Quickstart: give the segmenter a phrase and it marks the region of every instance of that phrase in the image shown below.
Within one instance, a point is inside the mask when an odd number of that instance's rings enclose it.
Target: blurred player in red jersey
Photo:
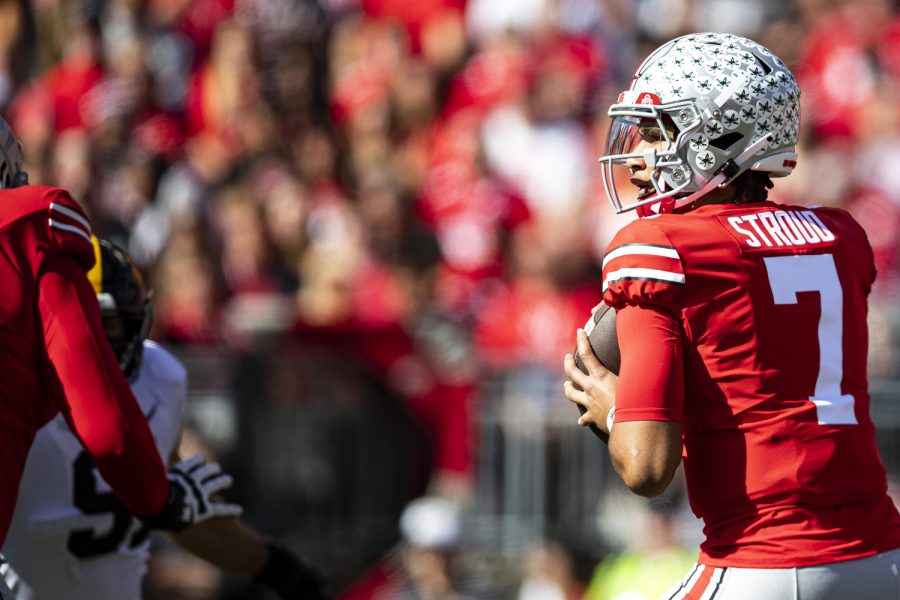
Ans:
[[[212,502],[210,496],[230,485],[230,476],[221,473],[218,465],[205,463],[200,456],[174,466],[167,473],[144,417],[104,335],[98,303],[86,273],[95,263],[90,224],[80,208],[64,190],[28,185],[19,143],[6,123],[0,120],[0,288],[0,424],[0,480],[4,483],[0,501],[0,545],[6,537],[25,460],[37,430],[60,411],[122,502],[149,526],[174,530],[217,516],[240,515],[240,506]],[[9,591],[0,589],[0,598],[9,598]]]
[[[577,345],[591,375],[581,374],[568,354],[565,359],[565,396],[588,410],[581,420],[611,431],[609,449],[615,469],[633,492],[650,497],[663,493],[683,459],[692,509],[706,523],[697,566],[664,598],[803,600],[900,598],[900,515],[886,492],[886,476],[876,446],[867,388],[867,298],[875,278],[873,255],[864,230],[844,211],[833,208],[785,206],[766,201],[772,177],[789,175],[795,165],[800,91],[789,69],[765,47],[735,35],[710,33],[684,36],[659,47],[640,65],[628,90],[608,109],[613,122],[601,164],[607,193],[617,213],[636,209],[641,217],[625,226],[611,242],[603,260],[603,300],[615,308],[622,362],[618,378],[601,367],[582,330]],[[640,192],[629,204],[616,185],[627,178]]]

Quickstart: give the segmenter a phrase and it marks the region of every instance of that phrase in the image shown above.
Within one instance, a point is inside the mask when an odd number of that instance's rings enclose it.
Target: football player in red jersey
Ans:
[[[57,413],[61,411],[103,475],[127,507],[152,527],[177,530],[215,516],[239,515],[241,507],[212,501],[210,496],[230,485],[230,476],[221,473],[219,467],[199,459],[177,464],[167,473],[148,427],[103,331],[97,299],[85,273],[95,262],[89,220],[65,190],[28,185],[19,143],[6,123],[0,120],[0,289],[0,430],[0,481],[4,482],[0,499],[0,545],[6,536],[25,460],[37,430]]]
[[[591,374],[581,374],[570,355],[565,356],[565,396],[588,410],[581,420],[610,432],[609,449],[614,467],[632,492],[656,497],[670,484],[679,463],[683,462],[692,509],[705,523],[698,564],[665,598],[786,600],[879,599],[900,597],[900,517],[886,490],[886,475],[876,447],[867,388],[867,298],[875,278],[874,256],[864,231],[843,209],[788,206],[766,201],[771,178],[789,174],[797,163],[794,151],[799,125],[799,88],[785,64],[761,45],[734,35],[709,33],[684,36],[659,47],[639,67],[629,87],[609,109],[613,122],[601,164],[608,196],[617,213],[636,209],[641,217],[622,228],[608,247],[603,262],[603,300],[615,308],[622,363],[618,378],[605,370],[593,354],[583,330],[578,332],[578,350]],[[627,179],[640,191],[629,205],[616,184]]]

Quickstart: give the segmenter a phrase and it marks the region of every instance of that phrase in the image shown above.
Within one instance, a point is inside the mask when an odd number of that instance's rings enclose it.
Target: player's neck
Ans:
[[[730,185],[723,188],[716,188],[707,194],[679,210],[677,208],[675,212],[689,212],[701,206],[713,204],[731,204],[736,202],[736,190]]]

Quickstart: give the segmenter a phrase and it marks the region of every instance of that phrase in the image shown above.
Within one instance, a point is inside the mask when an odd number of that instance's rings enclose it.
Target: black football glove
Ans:
[[[232,479],[230,475],[222,473],[221,468],[217,463],[207,463],[205,458],[199,454],[175,464],[168,470],[169,488],[169,496],[163,509],[158,513],[149,517],[141,517],[142,523],[151,528],[173,531],[180,531],[194,524],[218,517],[239,517],[244,510],[239,505],[213,501],[212,496],[232,485]]]
[[[323,577],[312,567],[302,562],[288,550],[279,544],[271,541],[267,543],[270,556],[268,562],[253,579],[254,582],[267,587],[274,591],[283,600],[329,600],[328,596],[323,592]]]

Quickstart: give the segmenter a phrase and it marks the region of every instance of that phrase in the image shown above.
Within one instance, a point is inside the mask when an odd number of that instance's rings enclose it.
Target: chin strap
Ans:
[[[676,200],[673,196],[668,198],[665,198],[656,203],[641,205],[636,208],[636,211],[639,217],[643,218],[659,214],[666,214],[674,211]]]

